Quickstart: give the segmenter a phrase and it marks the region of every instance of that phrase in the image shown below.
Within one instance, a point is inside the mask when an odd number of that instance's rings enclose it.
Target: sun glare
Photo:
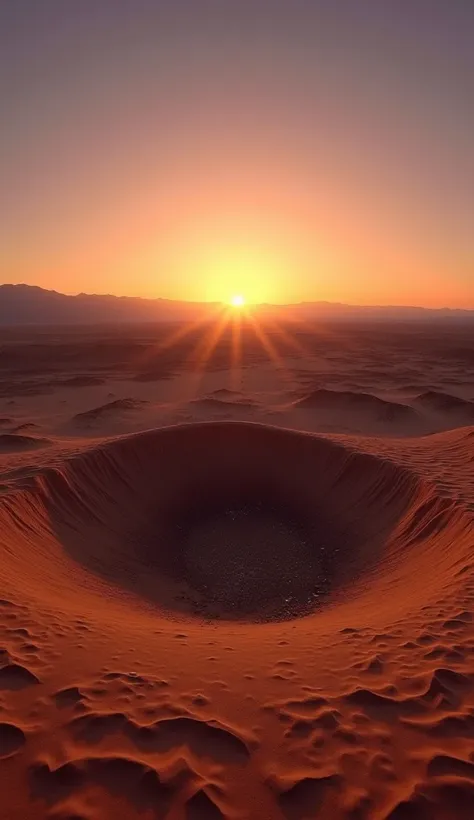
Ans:
[[[235,308],[241,308],[243,307],[245,303],[245,299],[243,295],[241,294],[236,294],[231,297],[230,304]]]

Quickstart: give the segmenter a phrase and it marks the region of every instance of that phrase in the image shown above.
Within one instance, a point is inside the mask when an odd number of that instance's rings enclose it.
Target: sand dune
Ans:
[[[319,424],[330,430],[352,431],[400,435],[420,435],[426,430],[426,424],[417,407],[391,399],[383,399],[375,395],[362,391],[319,388],[307,393],[293,401],[290,406],[299,412],[305,411],[305,416],[312,415]]]
[[[4,433],[0,435],[0,453],[25,450],[44,447],[51,443],[48,439],[14,433]]]
[[[99,406],[78,414],[74,416],[73,420],[81,425],[88,425],[107,420],[124,412],[139,410],[146,403],[133,398],[125,398],[111,401],[103,405]]]
[[[344,433],[354,427],[359,432],[371,431],[407,435],[419,435],[455,426],[461,423],[470,424],[474,419],[474,402],[443,392],[430,390],[411,397],[406,396],[403,402],[387,399],[362,391],[319,388],[309,392],[293,401],[291,406],[297,410],[305,410],[313,413],[321,423],[328,419],[333,427],[339,425]]]
[[[385,400],[373,395],[361,392],[321,389],[313,391],[295,402],[295,407],[307,409],[338,411],[357,411],[369,414],[383,420],[409,422],[416,418],[416,413],[408,405]]]
[[[184,365],[176,376],[150,381],[135,374],[160,372],[159,361],[149,367],[140,334],[140,358],[126,353],[122,334],[108,337],[106,355],[117,369],[91,374],[100,342],[90,341],[88,359],[70,339],[63,370],[45,342],[38,354],[48,372],[29,373],[28,389],[0,402],[0,817],[19,820],[317,820],[471,820],[474,802],[474,436],[469,344],[460,333],[438,343],[451,354],[430,359],[439,337],[395,330],[391,343],[385,328],[377,341],[361,330],[357,345],[338,336],[316,337],[314,358],[307,356],[300,370],[292,359],[277,368],[251,349],[240,374],[212,367],[196,380]],[[161,369],[176,369],[177,361],[166,351]],[[130,363],[125,377],[117,374],[123,357]],[[19,344],[12,359],[16,369],[22,362]],[[4,371],[6,393],[15,373]]]
[[[434,391],[426,391],[415,398],[415,403],[421,407],[442,413],[455,414],[461,414],[474,421],[474,402],[463,399],[446,393]]]
[[[256,406],[255,402],[249,401],[242,398],[230,398],[227,393],[224,398],[216,397],[216,395],[205,396],[205,397],[192,400],[192,404],[201,408],[213,410],[220,410],[226,412],[230,410],[239,411],[250,411],[254,410]]]

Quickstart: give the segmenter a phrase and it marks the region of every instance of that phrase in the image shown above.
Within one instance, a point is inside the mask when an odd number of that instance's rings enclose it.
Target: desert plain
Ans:
[[[474,812],[474,331],[464,322],[341,322],[261,325],[233,317],[227,324],[2,328],[0,338],[0,815],[8,820],[298,820],[471,820]]]

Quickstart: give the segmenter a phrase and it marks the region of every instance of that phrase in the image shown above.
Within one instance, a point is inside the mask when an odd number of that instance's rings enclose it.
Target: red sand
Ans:
[[[137,385],[131,401],[110,410],[112,383],[75,388],[66,406],[59,392],[4,400],[0,407],[6,441],[0,460],[0,754],[1,818],[70,820],[215,820],[219,818],[258,820],[466,820],[474,815],[474,427],[465,425],[471,398],[458,387],[459,403],[439,400],[450,393],[440,377],[433,382],[435,400],[423,387],[397,402],[406,409],[387,413],[388,392],[372,403],[367,385],[335,397],[314,394],[302,404],[300,375],[289,391],[255,363],[236,392],[228,394],[221,374],[212,374],[198,395],[228,404],[231,419],[201,424],[202,414],[215,412],[215,402],[177,401],[175,386]],[[156,426],[190,414],[192,423],[108,438],[102,424],[114,429],[113,412],[131,432],[153,418]],[[88,420],[100,427],[86,439],[81,425],[66,436],[66,420],[93,410]],[[346,432],[321,432],[328,403],[334,425],[342,412]],[[37,427],[14,447],[14,425],[36,423]],[[395,424],[392,434],[366,435],[371,423],[375,429]],[[419,436],[419,428],[431,424],[443,431]],[[243,405],[251,421],[241,421]]]

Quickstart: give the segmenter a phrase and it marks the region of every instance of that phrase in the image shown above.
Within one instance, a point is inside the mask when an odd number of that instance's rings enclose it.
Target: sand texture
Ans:
[[[474,333],[462,324],[288,326],[260,328],[249,325],[224,329],[169,327],[2,330],[0,343],[0,818],[13,820],[472,820],[474,807]]]

